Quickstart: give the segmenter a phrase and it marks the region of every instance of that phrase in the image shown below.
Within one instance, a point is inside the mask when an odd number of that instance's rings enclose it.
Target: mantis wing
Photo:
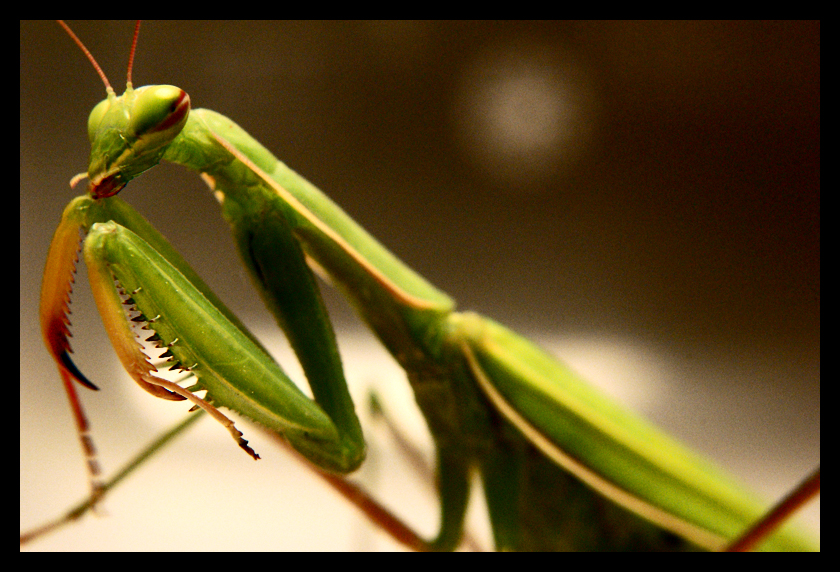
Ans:
[[[520,432],[549,458],[605,497],[703,547],[718,550],[761,517],[768,508],[715,466],[639,416],[615,403],[564,365],[529,341],[495,322],[474,314],[465,314],[459,319],[464,335],[462,348],[476,381],[493,404]],[[786,526],[763,543],[764,548],[774,550],[814,549],[793,528]]]

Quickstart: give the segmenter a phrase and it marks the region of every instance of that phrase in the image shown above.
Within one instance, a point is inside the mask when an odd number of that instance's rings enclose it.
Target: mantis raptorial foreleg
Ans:
[[[74,171],[79,169],[77,169],[75,169],[72,171],[69,172],[76,172]],[[96,378],[98,379],[102,379],[101,375],[100,377]],[[101,354],[101,350],[99,350],[100,352]],[[135,188],[133,187],[132,187],[133,189]]]

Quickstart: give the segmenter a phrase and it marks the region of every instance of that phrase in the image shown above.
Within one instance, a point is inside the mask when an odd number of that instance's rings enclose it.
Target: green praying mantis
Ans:
[[[80,335],[79,337],[81,337]]]

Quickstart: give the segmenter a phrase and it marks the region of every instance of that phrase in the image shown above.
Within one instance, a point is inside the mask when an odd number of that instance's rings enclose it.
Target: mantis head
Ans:
[[[89,180],[89,194],[96,199],[115,195],[132,179],[159,163],[167,147],[181,131],[186,123],[190,110],[190,99],[187,93],[178,87],[167,85],[154,85],[141,87],[135,90],[129,83],[124,94],[118,97],[110,89],[107,98],[93,108],[88,121],[88,132],[91,143],[91,153],[87,176]]]

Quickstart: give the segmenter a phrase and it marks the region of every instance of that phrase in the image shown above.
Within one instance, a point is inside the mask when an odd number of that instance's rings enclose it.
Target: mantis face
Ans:
[[[182,89],[169,85],[144,86],[134,90],[129,83],[124,95],[117,97],[112,93],[92,109],[88,122],[88,132],[91,143],[91,155],[88,169],[89,193],[93,198],[102,198],[115,195],[132,179],[159,163],[168,146],[184,127],[190,112],[190,97]]]

